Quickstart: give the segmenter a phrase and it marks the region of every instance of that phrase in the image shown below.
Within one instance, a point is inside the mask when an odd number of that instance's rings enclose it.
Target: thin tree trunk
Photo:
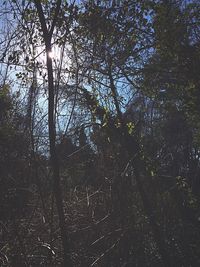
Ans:
[[[71,266],[70,258],[69,253],[69,248],[68,239],[66,233],[66,228],[64,212],[63,203],[62,192],[60,182],[60,175],[59,164],[57,155],[56,150],[56,133],[54,113],[54,107],[55,109],[54,100],[54,88],[53,75],[52,60],[48,55],[48,51],[51,51],[51,47],[47,47],[47,59],[48,81],[49,98],[48,103],[48,113],[49,135],[50,149],[51,163],[53,175],[53,187],[59,219],[59,224],[61,232],[61,235],[64,252],[64,266]]]
[[[45,43],[46,56],[47,60],[46,65],[47,65],[48,83],[48,118],[49,140],[51,164],[53,179],[53,190],[56,202],[56,204],[59,220],[59,225],[61,233],[62,244],[63,248],[63,267],[71,267],[72,263],[70,257],[70,250],[69,243],[66,232],[66,226],[64,212],[62,193],[60,182],[60,175],[59,164],[57,155],[56,150],[56,138],[55,105],[55,93],[53,71],[52,60],[50,56],[49,57],[49,52],[51,52],[51,41],[54,28],[59,11],[61,3],[61,1],[57,0],[57,5],[52,25],[50,30],[47,29],[46,23],[40,0],[35,0],[35,5],[37,9]]]
[[[120,136],[121,134],[121,139],[126,150],[128,152],[129,158],[135,158],[134,163],[134,168],[135,178],[140,196],[143,204],[144,210],[148,217],[149,221],[154,237],[156,243],[164,266],[168,267],[172,266],[167,247],[166,243],[165,243],[163,235],[158,224],[157,223],[156,218],[154,214],[154,209],[151,201],[148,197],[144,189],[144,186],[141,179],[141,170],[144,168],[141,166],[143,162],[140,158],[139,152],[140,150],[139,144],[134,140],[134,137],[130,136],[127,128],[118,105],[116,108],[117,112],[118,119],[121,125]],[[98,102],[95,98],[91,96],[91,94],[82,88],[82,90],[85,96],[88,106],[94,110]],[[96,113],[99,119],[102,120],[105,114],[105,110],[98,106],[98,109],[96,109]],[[115,103],[118,102],[113,80],[112,79],[110,84]]]
[[[112,75],[112,64],[110,61],[110,64],[108,74],[110,82],[110,86],[115,105],[116,110],[118,119],[121,125],[121,133],[123,142],[128,153],[130,158],[135,157],[134,166],[135,178],[137,185],[142,201],[144,209],[149,219],[150,226],[151,226],[155,241],[156,241],[159,252],[162,258],[162,263],[163,261],[164,266],[169,267],[171,266],[168,250],[167,250],[165,241],[159,226],[158,225],[156,221],[156,219],[154,215],[154,209],[151,202],[146,193],[143,186],[140,173],[141,173],[140,169],[142,169],[140,157],[139,153],[140,149],[138,144],[136,144],[136,143],[132,136],[129,135],[128,130],[123,118],[122,113],[120,109],[119,102],[117,98],[117,92]]]

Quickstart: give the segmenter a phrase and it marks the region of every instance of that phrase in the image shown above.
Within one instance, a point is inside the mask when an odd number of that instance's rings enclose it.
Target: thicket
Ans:
[[[91,1],[13,1],[1,1],[0,22],[0,266],[20,267],[27,266],[107,266],[111,267],[152,266],[200,266],[200,260],[200,148],[199,92],[200,54],[200,4],[196,1],[161,0],[157,1],[136,0],[110,1],[99,0]]]

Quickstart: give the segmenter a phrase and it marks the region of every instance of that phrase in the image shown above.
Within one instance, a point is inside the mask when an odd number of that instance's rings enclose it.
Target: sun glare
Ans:
[[[58,60],[60,55],[60,51],[58,47],[53,47],[52,51],[49,51],[48,53],[48,57],[55,60]],[[42,47],[38,49],[38,53],[39,57],[38,57],[42,62],[44,65],[46,61],[46,54],[45,49],[46,48]]]
[[[62,63],[62,68],[65,69],[67,65],[68,67],[71,61],[68,55],[70,54],[71,46],[69,45],[65,45],[65,50],[62,49],[64,48],[57,46],[59,45],[53,45],[51,51],[47,51],[49,52],[46,54],[45,47],[43,46],[37,48],[37,55],[38,53],[37,59],[41,65],[42,66],[45,68],[46,64],[47,57],[52,59],[54,69],[56,69],[59,64]]]
[[[49,51],[51,52],[48,52],[48,56],[52,59],[55,58],[55,53],[53,51]]]

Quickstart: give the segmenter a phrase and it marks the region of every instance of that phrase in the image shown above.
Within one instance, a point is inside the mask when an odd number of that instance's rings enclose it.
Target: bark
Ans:
[[[60,9],[61,1],[58,0],[56,9],[52,24],[50,30],[48,31],[41,3],[39,0],[34,0],[35,4],[38,14],[42,30],[43,36],[45,42],[45,46],[47,61],[46,63],[48,76],[48,120],[49,140],[50,152],[51,164],[53,180],[53,190],[56,202],[56,204],[59,220],[59,224],[61,235],[63,250],[63,266],[68,267],[73,266],[70,257],[70,250],[69,241],[67,237],[66,230],[66,226],[64,212],[62,192],[61,188],[60,179],[60,174],[58,157],[56,151],[56,135],[55,112],[55,93],[53,71],[52,60],[49,56],[49,52],[51,51],[51,41],[54,28],[56,23],[56,19],[58,15]]]

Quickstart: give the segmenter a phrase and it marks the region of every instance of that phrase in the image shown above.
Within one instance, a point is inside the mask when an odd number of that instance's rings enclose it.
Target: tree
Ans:
[[[46,55],[46,61],[48,80],[48,119],[49,135],[50,151],[51,163],[53,175],[53,187],[59,218],[59,222],[61,233],[62,242],[64,251],[63,255],[64,261],[63,266],[71,266],[71,260],[69,254],[69,243],[68,239],[66,235],[65,216],[64,214],[62,194],[60,183],[60,173],[58,159],[56,149],[56,135],[55,112],[55,86],[53,74],[52,58],[50,56],[52,49],[52,36],[54,31],[55,25],[57,22],[57,17],[61,9],[61,1],[57,1],[54,16],[52,20],[52,23],[48,31],[46,20],[43,12],[43,8],[40,1],[35,1],[35,5],[38,13],[39,19],[41,25],[45,47]]]

